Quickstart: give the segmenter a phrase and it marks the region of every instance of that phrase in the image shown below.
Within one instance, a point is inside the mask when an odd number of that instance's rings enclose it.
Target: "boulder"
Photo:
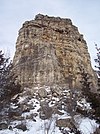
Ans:
[[[8,128],[8,124],[6,123],[0,123],[0,130],[7,129]]]
[[[66,127],[70,128],[70,129],[74,127],[75,128],[74,122],[71,120],[73,119],[67,118],[63,119],[58,119],[56,122],[57,127]]]

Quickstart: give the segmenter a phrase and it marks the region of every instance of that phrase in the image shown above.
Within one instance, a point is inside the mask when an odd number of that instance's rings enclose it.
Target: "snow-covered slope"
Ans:
[[[60,90],[60,94],[57,90],[52,89],[49,87],[43,86],[45,87],[36,87],[36,89],[33,93],[31,89],[25,88],[23,93],[18,94],[16,95],[12,98],[8,108],[6,108],[5,113],[2,110],[2,115],[3,117],[6,112],[7,117],[2,118],[2,120],[0,124],[1,129],[2,127],[2,130],[0,130],[0,134],[82,134],[89,134],[93,133],[98,126],[95,121],[95,120],[90,119],[83,114],[82,113],[87,112],[87,114],[91,112],[91,108],[89,103],[87,103],[85,99],[81,94],[81,92],[77,91],[78,92],[67,89],[64,89]],[[79,109],[82,111],[80,113],[76,110]],[[6,126],[6,127],[3,126],[7,125]]]

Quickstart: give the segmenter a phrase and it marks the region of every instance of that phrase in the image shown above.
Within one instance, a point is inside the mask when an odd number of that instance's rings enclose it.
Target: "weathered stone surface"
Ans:
[[[56,121],[56,125],[59,127],[66,127],[71,128],[76,127],[74,125],[74,121],[73,123],[72,119],[68,118],[64,119],[60,119]]]
[[[49,119],[51,116],[52,118],[53,111],[52,113],[52,109],[53,108],[49,107],[48,102],[47,104],[45,100],[44,102],[41,102],[40,106],[41,104],[40,113],[40,117],[42,120]]]
[[[6,123],[0,123],[0,130],[5,129],[9,128],[8,127],[8,124]]]
[[[47,91],[43,88],[42,87],[39,91],[38,89],[38,93],[40,97],[47,97]]]
[[[25,124],[21,123],[23,124],[19,124],[15,126],[15,128],[20,129],[24,131],[28,130],[27,129],[26,124]]]
[[[100,134],[100,128],[96,128],[95,132],[92,134]]]
[[[16,44],[16,50],[13,62],[14,66],[14,70],[15,70],[18,76],[18,78],[20,82],[24,87],[28,86],[29,87],[33,87],[39,85],[47,85],[51,86],[56,85],[54,84],[59,85],[63,87],[63,85],[69,88],[81,88],[81,82],[80,84],[81,77],[81,73],[80,68],[84,68],[85,72],[89,74],[90,76],[90,80],[92,83],[93,90],[96,86],[97,81],[96,80],[95,74],[91,66],[90,57],[87,46],[86,42],[83,37],[79,32],[77,27],[73,25],[70,19],[65,19],[57,17],[51,17],[38,14],[35,18],[35,20],[27,21],[23,24],[22,28],[19,31],[19,35]]]

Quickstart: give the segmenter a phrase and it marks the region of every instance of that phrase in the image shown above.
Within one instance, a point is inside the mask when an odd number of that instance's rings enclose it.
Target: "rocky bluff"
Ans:
[[[81,84],[80,82],[82,78],[82,70],[89,74],[89,79],[92,83],[92,87],[95,88],[96,84],[96,79],[95,74],[91,66],[90,57],[87,46],[86,42],[84,39],[82,34],[80,34],[77,27],[73,25],[70,19],[68,19],[57,17],[50,17],[46,15],[37,14],[34,20],[28,21],[25,22],[22,27],[19,31],[19,35],[17,39],[16,46],[16,50],[13,62],[14,66],[14,70],[18,76],[18,79],[23,87],[34,87],[46,85],[47,86],[52,86],[50,87],[57,85],[61,87],[76,88],[81,89]]]

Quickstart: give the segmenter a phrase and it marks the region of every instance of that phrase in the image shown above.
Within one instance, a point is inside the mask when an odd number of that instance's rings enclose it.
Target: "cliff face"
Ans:
[[[24,87],[28,86],[29,87],[34,87],[38,85],[43,86],[43,85],[50,86],[56,85],[65,86],[69,88],[81,88],[81,83],[80,85],[81,77],[81,73],[84,68],[84,71],[90,75],[90,80],[92,84],[93,89],[96,85],[95,74],[91,66],[90,57],[87,46],[86,42],[81,34],[79,33],[78,28],[73,25],[70,19],[65,19],[57,17],[51,17],[38,14],[35,18],[35,20],[28,21],[24,23],[22,27],[19,31],[19,35],[16,44],[16,50],[13,63],[14,65],[14,69],[18,76],[18,78],[21,83]]]

